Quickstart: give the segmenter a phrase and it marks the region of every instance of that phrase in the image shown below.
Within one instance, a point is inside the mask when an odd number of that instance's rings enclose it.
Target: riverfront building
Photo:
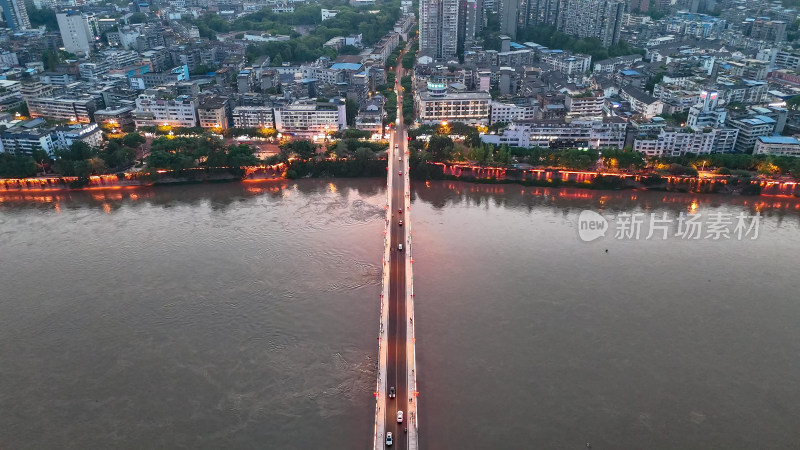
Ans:
[[[754,150],[754,154],[761,154],[781,156],[800,156],[800,142],[796,137],[778,136],[761,136],[757,138]]]
[[[37,97],[27,98],[27,103],[31,117],[35,118],[42,117],[81,123],[88,123],[93,121],[95,112],[98,106],[102,106],[102,100],[96,97],[89,95],[77,98],[73,97]]]
[[[624,146],[627,124],[623,119],[612,117],[601,120],[574,120],[570,122],[563,120],[539,120],[522,123],[513,123],[504,130],[502,134],[491,135],[487,134],[481,135],[481,140],[486,143],[514,146],[528,148],[537,147],[557,149],[574,148],[602,148],[609,147],[620,148]]]
[[[723,128],[708,129],[691,131],[686,129],[674,130],[661,129],[658,136],[635,139],[633,149],[649,156],[680,156],[688,153],[699,154],[723,153],[734,151],[738,133],[738,129]]]
[[[194,127],[197,123],[196,101],[188,96],[180,96],[173,98],[166,98],[160,95],[161,93],[157,91],[148,91],[136,98],[136,109],[134,112],[134,120],[137,128],[143,126],[158,126],[165,125],[179,127]]]
[[[274,115],[272,107],[260,106],[238,106],[233,109],[233,120],[235,128],[274,128]]]
[[[290,105],[274,109],[276,130],[282,133],[286,133],[309,137],[316,136],[324,136],[329,133],[336,132],[346,128],[346,113],[344,99],[335,99],[327,103],[320,103],[312,99],[298,101]]]
[[[491,96],[488,92],[448,92],[446,83],[427,82],[427,90],[418,92],[415,99],[418,120],[422,123],[431,124],[447,121],[463,122],[472,125],[489,124]]]

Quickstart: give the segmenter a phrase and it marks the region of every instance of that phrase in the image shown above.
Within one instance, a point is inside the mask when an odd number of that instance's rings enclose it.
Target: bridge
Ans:
[[[384,238],[383,281],[379,335],[379,370],[375,393],[376,407],[373,449],[394,448],[416,450],[418,446],[418,431],[417,384],[414,324],[414,305],[410,216],[410,190],[408,174],[408,139],[402,115],[403,93],[400,82],[404,72],[398,62],[394,90],[397,94],[397,120],[390,134],[390,144],[388,152],[387,197]],[[387,446],[387,433],[392,435],[392,447]],[[402,423],[398,421],[398,411],[403,413]],[[397,60],[402,60],[404,51]]]

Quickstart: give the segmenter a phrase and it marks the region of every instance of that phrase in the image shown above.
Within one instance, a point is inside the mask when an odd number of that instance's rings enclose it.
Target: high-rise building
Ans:
[[[558,24],[559,30],[569,35],[586,38],[591,37],[598,38],[605,48],[618,43],[622,24],[622,17],[625,10],[625,3],[620,0],[563,0],[561,4],[561,10],[558,15]]]
[[[500,32],[511,37],[512,39],[516,38],[516,33],[518,21],[518,17],[520,10],[520,0],[500,0],[498,10],[498,14],[500,25]]]
[[[66,12],[56,14],[60,32],[66,51],[73,53],[88,55],[91,53],[91,44],[94,40],[92,31],[87,20],[81,13],[73,11],[66,11]]]
[[[526,27],[538,24],[547,24],[556,26],[558,22],[559,6],[562,0],[519,0],[518,27]]]
[[[31,25],[24,2],[21,0],[0,0],[0,7],[2,7],[3,13],[3,18],[9,28],[15,31],[21,29],[30,29]]]
[[[476,34],[480,31],[482,22],[482,0],[460,0],[459,6],[460,6],[459,16],[460,22],[458,27],[459,35],[459,43],[463,50],[467,50],[472,46],[476,44]]]
[[[420,24],[419,28],[420,36],[420,51],[435,58],[450,58],[456,55],[458,42],[459,8],[459,0],[420,0]]]

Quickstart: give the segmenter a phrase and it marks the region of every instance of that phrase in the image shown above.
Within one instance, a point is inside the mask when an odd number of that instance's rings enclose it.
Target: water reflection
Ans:
[[[800,208],[800,198],[788,197],[677,193],[636,190],[610,191],[568,188],[526,187],[509,184],[476,184],[453,181],[429,181],[412,183],[412,200],[419,200],[432,205],[436,210],[452,206],[481,206],[488,208],[490,202],[497,206],[512,208],[524,208],[531,212],[536,208],[548,207],[561,210],[580,209],[590,209],[609,212],[665,210],[675,212],[693,212],[704,209],[725,206],[740,207],[753,213],[760,212],[766,216],[773,215],[780,217],[787,214],[796,215]]]
[[[365,197],[371,197],[380,193],[386,187],[382,179],[346,179],[328,180],[320,179],[296,181],[281,179],[271,180],[246,180],[242,182],[147,186],[121,186],[80,190],[46,191],[16,191],[0,192],[0,211],[10,212],[14,210],[35,208],[59,212],[64,208],[86,208],[99,209],[111,214],[123,207],[159,206],[164,208],[180,206],[199,206],[208,202],[215,211],[227,210],[231,205],[254,200],[262,196],[272,199],[284,199],[288,195],[296,193],[305,197],[317,195],[322,189],[345,199],[352,193]]]

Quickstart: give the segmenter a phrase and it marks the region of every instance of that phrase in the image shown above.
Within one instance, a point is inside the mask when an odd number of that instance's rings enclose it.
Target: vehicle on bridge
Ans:
[[[398,222],[398,225],[402,227],[403,226],[403,222],[402,220]]]
[[[396,394],[395,393],[395,387],[390,387],[389,394],[389,398],[395,398]]]
[[[402,423],[403,421],[403,411],[401,410],[397,412],[397,421],[398,423]]]
[[[386,436],[386,446],[392,446],[393,442],[393,437],[391,432],[388,432]]]
[[[398,244],[398,251],[403,251],[403,244]]]

